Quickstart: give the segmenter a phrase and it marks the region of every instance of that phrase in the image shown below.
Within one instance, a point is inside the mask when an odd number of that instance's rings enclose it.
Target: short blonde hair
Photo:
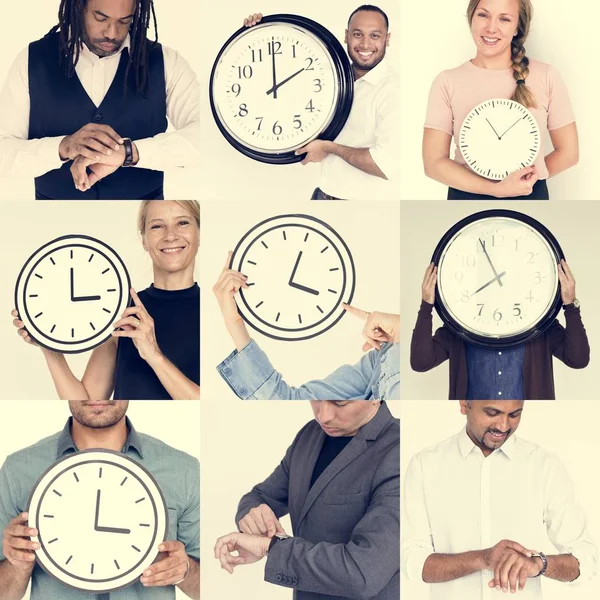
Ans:
[[[138,213],[137,225],[139,233],[143,236],[146,228],[148,208],[149,208],[151,202],[160,202],[162,201],[145,200],[141,202]],[[200,206],[198,201],[194,200],[188,200],[186,201],[176,201],[179,205],[192,215],[199,229],[200,227]]]

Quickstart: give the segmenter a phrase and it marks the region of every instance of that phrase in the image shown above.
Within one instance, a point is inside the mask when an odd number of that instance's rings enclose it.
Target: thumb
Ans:
[[[267,525],[267,535],[270,539],[277,531],[277,526],[275,522],[273,521],[269,521]]]

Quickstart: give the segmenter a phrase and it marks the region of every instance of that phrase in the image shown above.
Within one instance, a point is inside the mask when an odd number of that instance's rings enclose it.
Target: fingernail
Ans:
[[[40,547],[38,543],[33,543],[32,547],[35,551],[36,550]]]
[[[165,549],[165,548],[164,544],[160,544],[159,546],[159,550],[162,551],[166,550]]]
[[[144,576],[148,576],[151,575],[151,570],[147,570],[144,572]]]

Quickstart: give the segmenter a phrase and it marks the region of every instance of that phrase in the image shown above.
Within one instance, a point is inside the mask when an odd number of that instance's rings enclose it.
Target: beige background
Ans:
[[[127,414],[137,431],[153,436],[175,448],[200,459],[200,402],[165,403],[160,401],[154,402],[139,402],[130,402]],[[67,403],[62,401],[33,401],[26,403],[2,401],[0,405],[1,416],[0,421],[0,465],[7,456],[44,438],[62,430],[70,413]],[[177,589],[176,599],[182,600],[188,597]],[[23,600],[29,600],[29,589]],[[28,425],[21,427],[15,426],[24,423]],[[23,418],[26,410],[27,418]]]
[[[594,370],[595,344],[600,337],[600,317],[596,309],[599,288],[596,268],[600,247],[597,235],[597,224],[600,219],[600,207],[597,203],[575,202],[566,203],[529,201],[496,203],[480,202],[447,202],[425,203],[416,201],[402,203],[401,251],[402,259],[402,279],[401,306],[402,310],[401,397],[408,400],[429,399],[443,399],[448,397],[448,361],[426,373],[413,372],[410,366],[410,341],[421,301],[421,286],[424,274],[436,246],[443,234],[462,218],[479,211],[494,208],[505,208],[528,214],[542,223],[554,234],[562,248],[576,280],[576,294],[581,303],[581,314],[591,348],[590,366],[582,370],[570,369],[557,359],[553,359],[556,398],[593,399],[597,397],[596,374]],[[443,324],[434,309],[433,331]],[[559,314],[558,319],[564,326],[564,314]]]
[[[141,237],[137,232],[137,218],[138,202],[88,202],[67,201],[63,202],[27,202],[28,209],[24,211],[22,202],[12,202],[0,203],[0,222],[4,223],[4,242],[8,251],[0,253],[0,280],[2,284],[0,299],[0,339],[4,340],[0,353],[3,377],[0,399],[47,399],[56,398],[56,392],[41,351],[20,340],[12,323],[11,311],[14,307],[14,288],[19,272],[31,254],[45,243],[59,236],[69,234],[83,234],[95,237],[105,242],[119,254],[127,266],[134,289],[138,291],[147,288],[152,282],[152,263],[142,246]],[[76,377],[81,377],[91,353],[69,355],[67,359]]]
[[[402,199],[446,199],[447,187],[424,175],[421,154],[421,145],[429,90],[434,78],[443,70],[455,68],[475,56],[475,47],[466,18],[467,0],[432,0],[426,3],[402,0],[399,37],[401,49],[401,126],[402,130],[400,194]],[[597,45],[589,42],[596,37],[596,28],[600,13],[600,5],[596,2],[585,2],[580,9],[566,9],[571,5],[561,0],[533,0],[534,14],[531,31],[525,46],[529,57],[551,64],[557,69],[566,84],[575,113],[580,139],[580,161],[578,165],[548,182],[550,197],[555,200],[598,199],[598,186],[596,182],[596,148],[599,131],[597,116],[597,93],[600,88],[600,74],[589,66],[598,58]],[[550,152],[549,139],[546,145],[546,153]]]
[[[0,86],[4,84],[9,69],[18,53],[30,43],[43,37],[58,21],[57,17],[60,0],[28,0],[28,3],[5,2],[2,9],[4,32],[0,44]],[[159,42],[178,51],[188,62],[197,75],[201,85],[201,97],[206,86],[199,75],[204,58],[203,50],[200,46],[202,39],[199,35],[203,14],[201,2],[185,0],[157,0],[155,4],[157,17]],[[183,169],[165,174],[165,198],[193,199],[198,197],[198,180],[200,173],[200,167],[195,169]],[[34,198],[33,179],[9,178],[0,178],[0,200],[10,199]],[[155,39],[152,21],[149,38]]]
[[[308,200],[316,186],[320,171],[320,165],[315,163],[304,166],[299,164],[287,165],[269,165],[257,162],[244,156],[233,148],[220,133],[214,121],[207,98],[202,114],[203,168],[202,195],[208,199],[219,198],[230,200],[241,196],[251,202],[258,199],[279,200],[283,190],[287,198],[295,200]],[[317,21],[331,31],[343,45],[344,34],[349,14],[362,3],[355,0],[340,0],[328,3],[321,0],[304,0],[301,4],[293,0],[257,0],[254,6],[243,0],[227,1],[227,11],[219,11],[219,16],[204,30],[202,50],[205,54],[203,58],[200,78],[206,90],[214,60],[222,46],[233,33],[242,26],[244,17],[255,12],[261,12],[265,15],[286,13],[299,14]],[[399,6],[397,0],[385,0],[378,4],[388,15],[392,34],[387,54],[392,65],[399,66],[400,35]]]
[[[597,434],[597,423],[600,418],[600,405],[592,401],[526,401],[521,423],[516,435],[536,444],[558,456],[565,466],[574,484],[577,500],[588,518],[589,530],[597,545],[600,540],[600,516],[598,512],[600,497],[596,474],[597,459],[600,454],[600,441]],[[466,418],[460,414],[459,402],[439,401],[434,403],[402,402],[398,412],[402,421],[401,438],[401,476],[402,478],[413,455],[456,434],[465,426]],[[543,586],[544,600],[594,600],[600,597],[600,579],[597,575],[593,580],[575,585],[571,585],[544,579]],[[401,597],[405,600],[428,600],[428,585],[409,582],[401,578]],[[518,593],[506,597],[520,597]],[[515,494],[520,493],[515,486]],[[498,598],[505,595],[497,594]]]

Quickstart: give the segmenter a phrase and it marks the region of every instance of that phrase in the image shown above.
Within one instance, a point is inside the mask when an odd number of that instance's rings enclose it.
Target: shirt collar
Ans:
[[[86,44],[82,42],[81,45],[81,55],[85,56],[93,60],[98,60],[102,59],[88,49]],[[116,52],[108,57],[101,57],[103,58],[107,58],[119,56],[126,47],[129,51],[130,45],[130,35],[128,34],[121,46]]]
[[[57,454],[56,458],[59,459],[68,452],[78,452],[78,449],[75,444],[71,435],[72,417],[70,417],[67,421],[59,437],[57,447]],[[126,417],[126,425],[128,433],[126,441],[122,451],[124,453],[128,453],[130,449],[136,450],[140,457],[144,459],[141,439],[128,417]]]
[[[389,64],[385,56],[377,66],[370,70],[362,77],[355,82],[355,86],[358,83],[363,81],[375,87],[386,77],[388,76]]]
[[[466,432],[466,426],[459,435],[458,440],[459,447],[463,460],[472,452],[476,450],[480,450],[473,442]],[[495,450],[492,454],[497,453],[502,453],[508,457],[506,458],[513,459],[515,456],[515,450],[516,438],[513,433],[505,442],[501,447]]]

